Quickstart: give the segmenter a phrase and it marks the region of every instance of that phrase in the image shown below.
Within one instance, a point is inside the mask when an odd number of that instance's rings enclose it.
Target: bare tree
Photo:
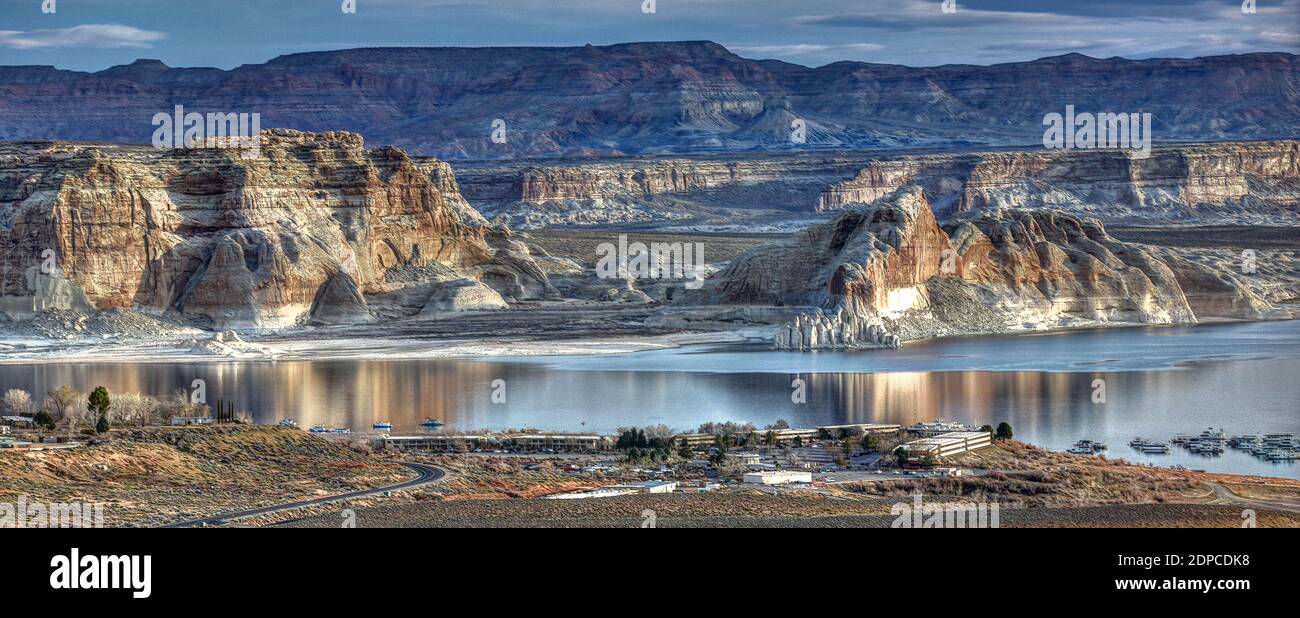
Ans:
[[[83,407],[79,404],[86,399],[84,395],[72,386],[64,384],[47,391],[44,408],[55,422],[62,420],[70,415],[74,408]]]
[[[132,393],[134,394],[120,394],[115,398],[109,414],[110,422],[115,425],[136,424],[142,426],[156,420],[160,403],[152,397]]]
[[[644,427],[644,432],[647,438],[652,440],[657,438],[658,439],[666,440],[673,437],[674,433],[671,428],[663,424],[657,424]]]
[[[5,392],[3,399],[3,409],[7,415],[30,417],[34,414],[35,410],[31,396],[27,391],[19,389],[10,389]]]

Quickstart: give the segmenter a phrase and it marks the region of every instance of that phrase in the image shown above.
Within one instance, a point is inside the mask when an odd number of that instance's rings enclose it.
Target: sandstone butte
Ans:
[[[556,294],[523,246],[503,227],[491,225],[462,199],[449,165],[435,160],[416,161],[397,148],[364,149],[360,135],[272,130],[261,134],[261,156],[245,158],[238,149],[154,149],[150,147],[102,146],[57,142],[0,144],[1,259],[0,310],[19,319],[44,309],[104,310],[123,307],[156,314],[173,312],[201,326],[274,328],[312,321],[328,323],[372,319],[374,303],[397,315],[418,313],[430,299],[442,304],[468,286],[486,287],[467,296],[494,305],[492,296],[515,299],[544,298]]]

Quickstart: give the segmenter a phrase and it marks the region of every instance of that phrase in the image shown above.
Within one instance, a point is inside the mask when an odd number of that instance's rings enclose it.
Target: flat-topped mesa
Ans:
[[[921,186],[938,213],[944,214],[984,208],[1050,207],[1080,212],[1110,220],[1186,219],[1275,222],[1280,219],[1295,221],[1300,200],[1300,141],[1276,141],[1156,146],[1146,159],[1126,150],[1053,150],[1001,151],[890,157],[868,162],[854,178],[832,185],[821,193],[817,211],[833,211],[855,203],[872,203],[907,185]]]
[[[238,148],[165,149],[61,143],[0,143],[0,236],[3,240],[0,310],[17,319],[45,308],[102,309],[131,308],[154,313],[177,313],[197,324],[219,328],[275,328],[311,321],[354,321],[375,318],[367,300],[419,283],[425,286],[458,278],[478,279],[515,299],[554,294],[544,275],[504,230],[494,229],[458,195],[450,167],[433,161],[415,162],[397,147],[366,150],[359,134],[270,130],[261,132],[256,157]],[[419,312],[419,306],[397,310],[397,315]],[[416,282],[410,273],[436,273]],[[430,288],[415,295],[432,296]]]

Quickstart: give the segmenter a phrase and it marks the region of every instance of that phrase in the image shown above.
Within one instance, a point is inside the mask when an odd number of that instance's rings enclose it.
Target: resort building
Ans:
[[[777,470],[771,471],[750,472],[743,475],[743,482],[747,484],[768,485],[777,485],[795,483],[812,483],[812,472],[788,470]]]
[[[423,450],[441,452],[460,452],[489,449],[508,449],[528,451],[585,452],[609,450],[614,443],[608,436],[573,434],[518,433],[514,434],[488,434],[454,435],[434,434],[410,436],[387,436],[382,439],[385,448],[400,450]]]
[[[932,459],[937,460],[986,447],[992,445],[992,436],[988,432],[975,431],[971,432],[951,432],[917,440],[900,445],[908,452],[908,459],[914,461],[928,456]]]
[[[901,425],[895,424],[862,423],[852,424],[821,426],[817,428],[823,439],[838,439],[854,433],[869,434],[889,434],[896,433],[902,430]]]
[[[648,481],[644,482],[615,485],[604,489],[627,490],[632,493],[671,493],[677,489],[678,485],[677,481]]]

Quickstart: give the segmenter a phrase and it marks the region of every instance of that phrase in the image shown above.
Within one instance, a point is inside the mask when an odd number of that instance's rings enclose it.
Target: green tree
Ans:
[[[1001,422],[998,426],[996,430],[995,438],[999,440],[1009,440],[1013,438],[1014,434],[1011,425],[1006,422]]]
[[[43,409],[36,412],[33,418],[33,423],[39,428],[51,430],[55,428],[55,422],[50,414],[45,410]]]
[[[902,466],[906,464],[908,459],[908,450],[902,446],[898,446],[893,452],[893,454],[896,458],[898,465]]]
[[[97,386],[92,392],[88,399],[87,409],[95,417],[102,417],[106,416],[111,406],[108,390],[102,386]]]
[[[96,432],[101,434],[109,431],[110,427],[108,419],[106,414],[100,416],[96,424],[95,428]]]
[[[983,432],[990,433],[990,434],[994,433],[994,426],[986,424],[980,427],[980,431]]]

